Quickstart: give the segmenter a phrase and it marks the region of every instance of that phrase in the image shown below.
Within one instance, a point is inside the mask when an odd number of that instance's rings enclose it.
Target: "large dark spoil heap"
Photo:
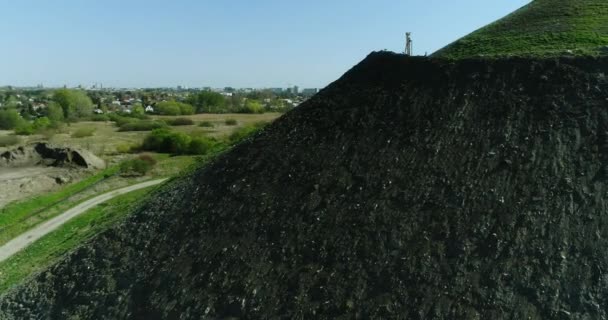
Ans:
[[[239,146],[212,165],[168,186],[122,225],[97,237],[55,266],[2,298],[0,312],[1,319],[47,318],[62,319],[206,319],[225,318],[262,319],[404,318],[414,319],[600,319],[608,317],[608,220],[606,200],[608,172],[608,85],[603,72],[608,69],[607,59],[462,61],[454,63],[376,52],[306,104],[280,119],[254,139]]]

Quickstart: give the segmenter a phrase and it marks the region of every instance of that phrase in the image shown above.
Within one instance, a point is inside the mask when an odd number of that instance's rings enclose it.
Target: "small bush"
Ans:
[[[260,102],[248,100],[241,109],[240,107],[238,111],[239,113],[260,114],[265,112],[264,108]]]
[[[238,121],[234,119],[226,119],[225,122],[226,125],[230,126],[234,126],[238,124]]]
[[[16,135],[21,135],[28,136],[34,134],[35,128],[34,130],[34,126],[30,123],[24,120],[14,129]]]
[[[193,137],[181,132],[176,132],[165,129],[159,129],[154,131],[145,138],[142,146],[142,150],[159,152],[163,153],[182,154],[203,155],[207,154],[217,146],[218,146],[218,142],[214,139],[202,136],[197,136]]]
[[[166,124],[162,122],[158,121],[137,121],[133,122],[127,122],[120,126],[119,130],[120,132],[133,131],[150,131],[161,128],[166,127]]]
[[[187,153],[194,155],[204,155],[209,153],[212,149],[216,143],[214,140],[204,137],[193,137],[190,143],[189,148],[189,152]]]
[[[154,165],[158,162],[156,160],[152,155],[148,154],[142,154],[138,156],[139,159],[148,163],[153,166]]]
[[[170,119],[165,121],[168,125],[173,126],[183,126],[194,125],[194,121],[192,119],[186,118],[177,118],[173,119]]]
[[[92,121],[99,122],[103,122],[110,121],[110,117],[108,115],[104,114],[96,114],[92,116],[91,116],[90,120]]]
[[[42,117],[35,119],[32,125],[33,125],[34,130],[37,132],[44,130],[50,127],[51,127],[52,123],[50,119],[46,117]]]
[[[81,138],[93,136],[95,131],[95,128],[88,128],[84,127],[86,128],[80,128],[73,132],[72,131],[71,137],[74,138]]]
[[[200,128],[201,127],[211,128],[215,126],[212,122],[208,121],[204,121],[199,124]]]
[[[174,101],[164,101],[156,104],[155,109],[159,114],[164,115],[189,115],[194,114],[194,108],[190,105],[185,103]]]
[[[10,110],[0,110],[0,130],[10,130],[15,128],[19,126],[23,121],[23,120],[17,111],[13,109],[8,109]]]
[[[111,121],[115,122],[118,127],[120,127],[127,123],[130,123],[138,121],[138,119],[130,117],[123,116],[118,114],[109,114],[108,116]]]
[[[18,136],[12,135],[7,135],[5,136],[0,136],[0,147],[7,147],[19,144],[21,141],[21,140]]]
[[[190,144],[192,138],[184,133],[178,132],[174,132],[168,136],[165,140],[163,145],[165,152],[176,154],[186,154],[189,152]]]
[[[132,145],[127,143],[123,143],[116,146],[116,153],[121,154],[132,153],[135,148],[136,147]]]
[[[153,167],[156,163],[156,161],[151,155],[143,154],[136,158],[124,162],[120,164],[121,175],[126,176],[142,176],[148,173]]]

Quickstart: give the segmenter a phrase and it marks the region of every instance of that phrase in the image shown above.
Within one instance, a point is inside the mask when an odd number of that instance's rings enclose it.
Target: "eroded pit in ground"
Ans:
[[[0,154],[0,167],[9,167],[13,168],[18,167],[48,166],[53,167],[77,167],[87,169],[103,169],[105,165],[104,161],[100,159],[89,151],[82,149],[76,149],[68,147],[55,146],[47,143],[36,143],[30,145],[18,147],[14,149],[8,150]]]
[[[92,171],[105,168],[105,162],[86,150],[55,146],[45,143],[37,143],[18,147],[0,153],[0,208],[11,202],[27,198],[38,194],[55,190],[63,185],[79,179]]]

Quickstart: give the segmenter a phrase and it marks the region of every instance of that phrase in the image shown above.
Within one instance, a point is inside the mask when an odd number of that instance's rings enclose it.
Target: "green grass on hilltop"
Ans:
[[[475,57],[496,57],[517,56],[550,57],[573,55],[602,55],[608,53],[608,10],[608,1],[602,0],[534,0],[529,4],[507,16],[460,39],[433,54],[434,57],[456,59]]]

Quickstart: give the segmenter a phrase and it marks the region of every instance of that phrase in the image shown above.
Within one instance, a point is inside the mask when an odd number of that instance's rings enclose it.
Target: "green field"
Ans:
[[[72,146],[86,149],[103,158],[110,161],[121,153],[120,149],[140,144],[149,131],[124,132],[118,131],[118,127],[112,122],[103,122],[84,121],[71,124],[50,137],[36,135],[20,137],[25,144],[38,141],[48,141],[55,144]],[[226,137],[232,132],[240,127],[258,122],[270,122],[282,115],[278,113],[266,113],[264,114],[201,114],[186,116],[152,116],[152,120],[166,120],[178,118],[186,118],[194,120],[194,125],[171,127],[174,130],[197,135],[203,135],[218,138]],[[91,136],[79,138],[73,136],[73,134],[85,128],[93,131]],[[234,126],[225,124],[226,119],[234,119],[238,124]],[[201,122],[211,123],[214,127],[200,127]],[[4,134],[9,133],[5,130]]]
[[[456,59],[475,57],[494,57],[517,56],[551,57],[569,55],[605,55],[608,51],[608,2],[601,0],[535,0],[526,6],[499,20],[464,37],[436,52],[432,56],[441,58]]]

